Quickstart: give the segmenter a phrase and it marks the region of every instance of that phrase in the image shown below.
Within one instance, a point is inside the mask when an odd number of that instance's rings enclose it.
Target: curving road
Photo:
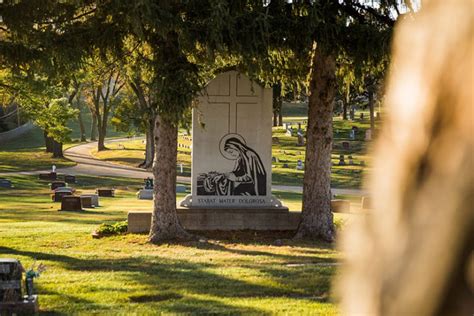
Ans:
[[[90,142],[71,147],[64,151],[64,156],[68,159],[77,163],[76,167],[58,168],[56,172],[73,175],[87,175],[104,176],[121,177],[139,179],[143,179],[149,177],[153,177],[152,172],[138,168],[116,164],[97,159],[90,152],[97,147],[97,142]],[[332,188],[332,194],[355,195],[367,195],[367,191],[356,189],[348,189]],[[302,187],[298,186],[272,185],[272,190],[293,192],[302,193]],[[191,182],[189,177],[177,176],[177,182],[189,184]],[[18,172],[21,174],[36,174],[51,170],[39,170],[37,171]],[[108,140],[106,143],[123,142],[131,139],[127,138]],[[6,175],[9,173],[3,173],[2,175]]]

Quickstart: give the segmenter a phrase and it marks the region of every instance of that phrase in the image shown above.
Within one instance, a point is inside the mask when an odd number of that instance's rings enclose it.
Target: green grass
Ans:
[[[0,257],[12,257],[20,259],[24,266],[28,267],[36,260],[45,264],[48,268],[35,283],[40,297],[41,314],[50,315],[91,314],[124,314],[131,313],[136,315],[196,313],[207,314],[281,314],[302,315],[306,314],[333,315],[339,312],[330,297],[331,283],[336,267],[330,264],[338,261],[341,255],[330,245],[311,242],[296,242],[286,238],[291,237],[284,234],[272,236],[253,234],[203,234],[210,238],[208,242],[190,242],[157,246],[147,243],[147,235],[128,234],[92,240],[90,234],[100,223],[124,220],[129,210],[151,209],[153,201],[140,201],[135,198],[136,189],[142,184],[140,180],[116,178],[97,178],[78,176],[77,190],[90,191],[98,186],[117,187],[117,198],[101,198],[101,207],[83,212],[58,212],[59,204],[51,202],[46,182],[42,182],[31,176],[16,176],[11,178],[15,186],[14,190],[0,189]],[[292,203],[301,198],[300,194],[279,192]],[[273,246],[274,238],[282,238],[284,246]]]

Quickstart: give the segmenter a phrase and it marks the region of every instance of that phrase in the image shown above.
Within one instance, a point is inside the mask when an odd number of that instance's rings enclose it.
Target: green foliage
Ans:
[[[112,224],[102,223],[96,230],[96,231],[99,235],[103,235],[105,236],[122,234],[127,232],[128,225],[127,221],[120,221]]]

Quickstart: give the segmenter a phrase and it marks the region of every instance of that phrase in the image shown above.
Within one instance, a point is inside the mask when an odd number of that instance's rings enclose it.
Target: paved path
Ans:
[[[82,174],[87,175],[104,176],[121,177],[139,179],[143,179],[147,177],[154,177],[151,172],[138,168],[116,164],[97,159],[90,152],[97,147],[97,142],[90,142],[71,147],[64,151],[64,156],[78,164],[76,166],[64,168],[58,168],[56,172],[73,175],[78,175]],[[366,195],[367,192],[357,189],[346,189],[332,188],[332,194],[355,195]],[[302,193],[302,186],[273,185],[271,190],[294,192]],[[48,172],[51,170],[38,170],[36,171],[14,172],[17,174],[31,175],[43,172]],[[177,176],[177,182],[189,184],[191,182],[189,177]],[[129,141],[128,137],[121,139],[108,140],[107,143]],[[3,173],[2,175],[7,175],[12,173]]]

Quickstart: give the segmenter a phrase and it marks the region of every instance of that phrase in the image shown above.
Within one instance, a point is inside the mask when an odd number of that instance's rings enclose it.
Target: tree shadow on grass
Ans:
[[[118,259],[103,259],[99,258],[89,259],[80,259],[64,255],[30,251],[24,251],[0,246],[0,252],[13,256],[25,256],[41,261],[51,261],[59,263],[63,268],[70,271],[115,273],[126,272],[123,276],[127,282],[134,282],[149,289],[151,295],[165,291],[169,293],[187,293],[212,296],[219,298],[262,298],[273,297],[305,299],[313,294],[287,284],[279,286],[268,286],[232,278],[213,272],[213,268],[218,272],[220,267],[209,263],[194,263],[182,260],[172,260],[160,257],[142,257]],[[228,310],[233,314],[264,313],[261,310],[231,306],[212,300],[208,301],[201,301],[184,296],[171,303],[167,303],[161,306],[170,312],[179,313],[191,312],[196,310],[205,313],[224,312]],[[291,281],[299,271],[288,271],[285,282]],[[266,274],[271,275],[273,269],[269,269]],[[277,276],[278,269],[273,273]],[[272,255],[267,252],[262,255]]]

